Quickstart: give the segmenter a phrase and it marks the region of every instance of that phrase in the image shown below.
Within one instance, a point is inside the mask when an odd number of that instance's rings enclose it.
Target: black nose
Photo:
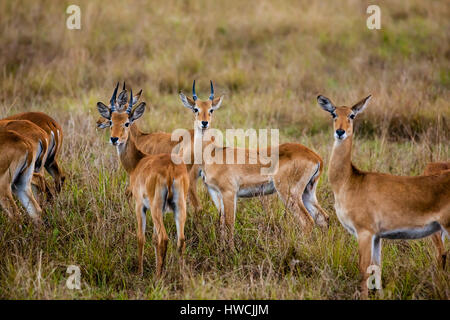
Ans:
[[[337,129],[339,130],[336,130],[336,133],[338,136],[339,137],[343,136],[345,134],[345,130],[341,129]]]
[[[118,140],[120,138],[116,137],[111,137],[110,139],[113,144],[115,144]]]
[[[201,121],[203,127],[206,128],[208,125],[208,121]]]

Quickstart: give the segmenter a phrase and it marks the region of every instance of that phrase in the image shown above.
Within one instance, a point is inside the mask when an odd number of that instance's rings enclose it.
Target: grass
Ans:
[[[171,131],[177,128],[192,128],[192,119],[177,97],[178,90],[189,92],[192,80],[197,79],[199,97],[206,97],[210,78],[215,81],[216,92],[226,94],[222,108],[215,113],[214,126],[218,128],[279,128],[282,142],[299,142],[321,154],[327,167],[332,143],[331,120],[317,105],[314,97],[323,93],[339,105],[354,103],[371,92],[373,98],[367,110],[357,119],[354,161],[359,168],[402,175],[419,175],[429,161],[448,160],[450,156],[449,57],[449,5],[444,1],[390,1],[381,3],[382,30],[370,31],[365,26],[367,4],[357,1],[332,2],[286,1],[274,3],[267,1],[230,1],[222,2],[170,0],[151,4],[141,0],[130,5],[120,1],[80,2],[83,29],[74,31],[65,29],[65,8],[72,3],[2,1],[0,5],[3,14],[0,23],[0,117],[30,109],[44,111],[59,121],[65,131],[61,163],[67,175],[65,187],[54,203],[45,205],[45,218],[49,227],[36,233],[28,222],[20,229],[0,213],[0,299],[352,299],[358,297],[357,243],[338,222],[333,207],[333,196],[325,172],[319,184],[318,199],[331,216],[331,226],[326,234],[316,229],[310,237],[305,237],[293,217],[274,196],[238,201],[236,232],[236,252],[230,252],[219,244],[218,215],[203,187],[198,185],[205,211],[195,217],[190,209],[186,229],[186,267],[181,273],[175,248],[175,227],[171,213],[164,218],[171,239],[164,278],[158,282],[154,278],[155,259],[151,241],[152,228],[148,226],[143,279],[137,276],[137,246],[133,208],[124,195],[127,177],[107,139],[108,133],[95,130],[96,101],[108,101],[115,82],[124,80],[135,89],[144,88],[143,99],[151,106],[139,124],[146,131]],[[383,292],[374,294],[372,299],[450,299],[450,275],[437,267],[430,238],[416,241],[385,241],[383,249]],[[82,271],[81,290],[66,289],[67,265],[78,265]]]

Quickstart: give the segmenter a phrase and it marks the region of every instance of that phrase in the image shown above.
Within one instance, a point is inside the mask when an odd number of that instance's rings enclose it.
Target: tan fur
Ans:
[[[379,173],[361,171],[352,164],[351,157],[353,130],[353,121],[350,117],[362,111],[370,98],[370,96],[364,99],[351,108],[347,107],[334,107],[327,98],[319,95],[318,100],[323,109],[335,114],[334,123],[334,129],[336,133],[340,130],[345,130],[347,138],[342,140],[335,139],[329,166],[329,178],[335,198],[335,206],[337,215],[344,227],[352,232],[357,236],[360,256],[359,265],[362,278],[361,284],[362,296],[367,297],[368,293],[367,282],[369,265],[377,265],[381,267],[381,242],[379,242],[379,252],[372,252],[372,241],[376,241],[384,235],[399,229],[411,233],[415,230],[437,222],[446,232],[450,232],[450,172],[439,175],[408,177]]]
[[[59,155],[61,151],[63,139],[63,131],[60,125],[52,118],[46,114],[41,112],[27,112],[23,113],[17,114],[3,119],[6,120],[28,120],[40,127],[46,132],[49,145],[49,150],[44,167],[53,178],[55,182],[55,188],[57,192],[60,192],[65,179],[63,172],[57,161]],[[50,148],[52,139],[54,139],[54,148]]]
[[[40,191],[46,191],[48,196],[51,196],[51,192],[45,180],[43,172],[45,163],[48,155],[48,146],[47,133],[41,128],[35,124],[27,120],[0,120],[0,126],[5,128],[8,130],[14,131],[27,137],[32,140],[37,149],[40,145],[42,149],[41,152],[36,159],[35,168],[32,180],[32,184]]]
[[[0,205],[6,212],[10,218],[19,220],[19,211],[13,199],[12,194],[16,195],[27,210],[34,223],[41,224],[41,208],[34,197],[31,188],[31,182],[37,155],[36,154],[37,147],[33,139],[26,137],[18,132],[9,130],[0,125],[0,148],[1,152],[0,161]]]
[[[249,149],[245,149],[245,164],[226,164],[226,160],[228,151],[236,160],[239,149],[214,146],[212,154],[222,153],[223,164],[207,163],[203,161],[201,168],[206,186],[220,214],[220,220],[222,239],[227,239],[232,248],[234,244],[234,232],[236,201],[239,191],[249,188],[257,188],[272,182],[278,194],[288,209],[296,215],[302,227],[307,231],[316,223],[323,227],[328,227],[328,216],[318,203],[315,196],[316,185],[323,169],[322,159],[315,153],[302,145],[294,143],[286,143],[277,147],[279,152],[278,169],[276,173],[268,175],[261,174],[261,168],[270,166],[261,163],[258,156],[256,164],[250,164],[249,158],[251,153]],[[194,100],[181,94],[179,94],[185,106],[190,107],[194,111],[195,119],[195,135],[196,143],[200,143],[204,151],[212,142],[202,142],[203,136],[210,127],[213,111],[220,106],[223,96],[208,101]],[[312,197],[312,205],[317,214],[314,220],[303,203],[302,196],[307,188]],[[202,128],[202,123],[208,122],[208,129]],[[256,150],[258,154],[263,150]],[[270,155],[270,151],[266,152]]]
[[[143,275],[143,259],[145,239],[145,213],[149,208],[154,226],[153,240],[156,252],[156,276],[160,277],[163,269],[167,248],[168,237],[163,221],[163,214],[170,209],[174,210],[177,227],[177,245],[182,263],[185,247],[184,227],[186,219],[186,200],[189,187],[189,177],[185,164],[176,155],[164,154],[149,155],[143,152],[138,148],[136,138],[133,133],[131,119],[127,113],[111,112],[111,137],[118,138],[116,143],[122,165],[130,177],[130,189],[135,200],[135,208],[137,223],[138,253],[138,274]],[[171,157],[175,157],[181,164],[174,164]]]

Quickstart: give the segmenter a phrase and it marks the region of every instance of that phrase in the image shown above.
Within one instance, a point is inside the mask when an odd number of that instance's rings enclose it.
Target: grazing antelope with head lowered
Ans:
[[[447,257],[447,253],[445,250],[445,236],[443,232],[437,232],[431,236],[434,244],[436,248],[436,257],[438,261],[441,265],[444,270],[445,268]],[[424,170],[423,175],[433,175],[442,174],[450,171],[450,162],[431,162],[433,163],[428,163]]]
[[[292,143],[283,144],[269,148],[248,149],[227,147],[220,147],[209,142],[203,142],[203,138],[211,126],[213,112],[219,108],[223,100],[223,96],[215,98],[213,84],[211,80],[211,91],[209,99],[205,101],[198,99],[195,90],[195,80],[193,86],[193,98],[187,97],[181,92],[180,97],[183,105],[191,110],[195,116],[194,131],[195,145],[199,145],[203,151],[212,146],[211,154],[222,154],[222,163],[206,161],[202,155],[201,174],[211,197],[219,212],[222,237],[228,239],[232,248],[234,244],[233,239],[237,198],[248,198],[277,192],[287,208],[293,212],[298,217],[302,227],[308,229],[316,223],[323,227],[328,227],[328,216],[317,201],[316,190],[318,181],[323,169],[323,163],[321,158],[311,150],[300,144]],[[279,169],[263,174],[269,165],[262,163],[261,159],[272,154],[279,155],[274,161]],[[237,155],[243,151],[245,160],[243,165],[236,162]]]
[[[368,266],[373,265],[381,267],[381,239],[416,239],[425,237],[442,230],[447,236],[450,229],[450,172],[439,175],[408,177],[387,174],[361,171],[352,164],[351,158],[353,131],[353,122],[357,114],[363,111],[371,97],[366,97],[352,107],[337,107],[326,97],[319,95],[317,99],[319,104],[323,109],[331,114],[334,120],[334,143],[329,166],[329,179],[334,195],[336,213],[341,223],[349,232],[357,237],[359,249],[359,266],[362,277],[361,288],[363,298],[368,296],[367,280],[368,276]]]
[[[147,154],[151,154],[172,153],[176,148],[180,141],[171,141],[171,133],[159,132],[145,133],[140,130],[137,124],[131,124],[130,130],[135,138],[136,144],[140,150]],[[190,163],[186,165],[188,171],[190,183],[189,184],[189,199],[196,213],[200,212],[202,208],[197,192],[197,180],[199,177],[199,165]],[[128,103],[127,96],[127,92],[124,81],[123,88],[118,97],[115,107],[117,112],[125,112]],[[106,128],[110,126],[110,120],[101,116],[97,122],[97,128]],[[133,105],[135,105],[139,99],[142,93],[141,89],[138,94],[133,97]],[[194,130],[190,130],[191,137],[190,141],[194,142]],[[107,106],[103,105],[102,108],[108,108]]]
[[[3,209],[6,211],[10,218],[17,219],[19,216],[19,212],[12,196],[12,194],[16,195],[29,214],[35,224],[41,224],[41,208],[34,197],[31,188],[31,182],[36,162],[38,146],[32,139],[26,137],[15,131],[11,131],[4,127],[0,127],[0,203]]]
[[[45,181],[43,174],[43,166],[45,162],[47,157],[48,147],[47,135],[45,131],[41,128],[33,123],[27,120],[0,120],[0,126],[8,130],[13,131],[33,141],[33,144],[36,148],[36,160],[32,180],[32,184],[36,186],[39,190],[43,191],[47,191],[48,195],[50,192],[47,184]]]
[[[55,182],[55,187],[57,192],[60,192],[65,179],[63,172],[57,162],[57,159],[61,150],[63,138],[63,132],[61,126],[52,118],[46,114],[41,112],[25,112],[19,114],[13,115],[3,119],[4,120],[27,120],[42,128],[47,133],[48,149],[46,160],[44,166],[47,171],[53,178]]]
[[[170,154],[149,155],[143,152],[137,147],[135,138],[131,130],[132,124],[144,114],[146,103],[142,102],[133,110],[133,99],[132,90],[128,108],[122,113],[117,112],[115,107],[116,103],[117,85],[110,102],[110,109],[101,103],[97,104],[99,113],[105,118],[110,120],[109,124],[111,128],[110,141],[117,149],[122,165],[130,177],[130,188],[136,203],[135,207],[137,222],[139,274],[143,275],[143,258],[145,238],[146,218],[146,211],[150,209],[154,227],[153,239],[156,250],[156,276],[160,277],[163,267],[166,253],[168,238],[163,221],[163,214],[169,210],[174,211],[178,238],[177,245],[182,260],[185,247],[184,227],[186,218],[186,199],[189,186],[189,180],[186,167],[179,158],[181,164],[173,164]]]

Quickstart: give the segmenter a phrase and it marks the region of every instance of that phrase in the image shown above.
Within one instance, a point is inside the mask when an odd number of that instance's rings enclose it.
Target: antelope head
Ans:
[[[124,81],[122,90],[119,94],[117,99],[115,103],[115,109],[119,112],[124,112],[127,106],[128,102],[128,95],[125,82]],[[97,127],[101,129],[102,129],[106,128],[110,126],[109,122],[111,120],[102,116],[97,120]],[[142,88],[138,93],[137,95],[133,96],[133,106],[137,103],[140,98],[142,94]],[[97,109],[100,103],[104,107],[109,108],[102,103],[103,102],[98,102],[97,105]]]
[[[214,95],[214,89],[212,81],[210,81],[210,95],[208,100],[199,100],[196,94],[195,89],[195,81],[194,79],[192,90],[192,98],[185,96],[181,91],[179,94],[182,102],[185,107],[190,109],[193,111],[195,119],[195,129],[199,129],[203,132],[209,128],[211,123],[212,119],[213,112],[219,108],[222,102],[224,97],[223,95],[219,97],[215,98]]]
[[[131,124],[142,116],[145,111],[146,103],[142,102],[133,110],[133,105],[136,103],[132,94],[132,90],[130,90],[130,100],[127,109],[123,112],[119,112],[117,109],[117,98],[118,83],[110,100],[110,107],[107,106],[100,102],[97,105],[97,109],[102,117],[107,120],[106,126],[111,128],[110,140],[111,144],[118,146],[127,142],[130,133],[129,133]]]
[[[353,135],[353,121],[357,114],[361,113],[365,108],[371,98],[371,94],[357,103],[352,107],[343,106],[337,107],[331,102],[331,100],[321,95],[320,94],[317,98],[318,103],[321,108],[331,114],[334,121],[334,136],[337,141],[342,141],[349,137]]]

